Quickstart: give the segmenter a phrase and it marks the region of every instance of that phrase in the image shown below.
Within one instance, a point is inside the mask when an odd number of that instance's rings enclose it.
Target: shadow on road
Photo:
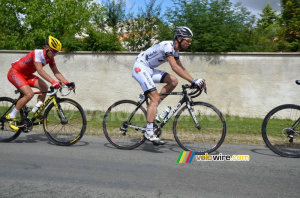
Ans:
[[[270,148],[265,147],[265,149],[260,149],[262,148],[258,149],[251,149],[251,151],[257,154],[265,155],[267,156],[271,156],[282,157],[274,153],[270,150],[268,149]]]
[[[31,133],[33,134],[28,133],[21,134],[18,138],[11,142],[12,143],[29,143],[46,142],[48,144],[57,146],[57,145],[51,142],[44,133]],[[74,147],[81,146],[85,146],[89,145],[89,143],[81,140],[80,141],[73,145],[71,146]]]

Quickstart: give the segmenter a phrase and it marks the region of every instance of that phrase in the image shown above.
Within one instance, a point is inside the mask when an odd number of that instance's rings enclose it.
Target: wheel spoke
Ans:
[[[195,117],[201,128],[201,129],[197,128],[195,123],[186,106],[182,108],[176,116],[174,121],[173,128],[173,132],[176,140],[179,145],[185,150],[196,151],[196,154],[210,153],[216,150],[223,142],[225,138],[226,132],[226,124],[225,120],[219,110],[210,104],[198,102],[192,106]]]
[[[78,103],[72,100],[68,99],[61,99],[59,102],[59,106],[63,112],[65,118],[62,123],[61,112],[57,112],[57,110],[53,103],[47,108],[45,112],[46,122],[44,122],[44,129],[47,136],[52,142],[58,145],[71,145],[75,143],[80,140],[85,132],[86,128],[86,119],[84,111]]]
[[[137,107],[137,103],[133,101],[125,100],[114,103],[110,108],[109,108],[105,114],[103,123],[103,127],[104,133],[108,141],[114,146],[120,149],[132,149],[137,147],[143,143],[145,139],[141,130],[137,130],[133,128],[125,126],[128,124],[135,126],[141,127],[145,127],[147,121],[146,118],[146,110],[142,107],[137,109],[137,110],[133,115],[132,114]],[[128,118],[132,115],[130,121]]]
[[[0,100],[0,118],[2,118],[0,122],[0,142],[9,142],[17,138],[21,132],[21,130],[17,131],[12,130],[9,126],[9,124],[7,120],[5,119],[7,114],[4,113],[8,112],[9,114],[14,107],[15,106],[12,106],[14,101],[13,99],[6,97],[1,97]],[[19,114],[18,112],[17,119],[19,121],[21,120],[21,116],[19,116],[23,114],[23,110],[21,110]]]
[[[287,157],[300,157],[300,135],[295,131],[299,131],[300,126],[297,121],[300,117],[300,106],[294,105],[284,105],[277,107],[270,111],[266,116],[263,122],[262,129],[262,136],[267,146],[274,152],[279,155]]]

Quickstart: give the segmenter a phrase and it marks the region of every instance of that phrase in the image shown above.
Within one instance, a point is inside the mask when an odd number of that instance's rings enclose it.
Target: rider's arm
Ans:
[[[51,83],[54,79],[46,73],[43,69],[42,63],[40,62],[34,62],[34,65],[39,75],[44,79]]]
[[[187,73],[187,75],[191,75],[189,73],[182,64],[180,60],[181,59],[177,59],[177,61],[175,58],[176,62],[183,70],[183,71]]]
[[[65,84],[69,82],[65,79],[65,78],[60,72],[56,66],[55,67],[51,67],[51,69],[53,73],[57,79]]]
[[[191,75],[188,72],[182,65],[180,61],[181,60],[175,60],[174,56],[168,56],[167,58],[171,67],[174,72],[182,78],[186,80],[191,83],[192,83],[193,79]]]

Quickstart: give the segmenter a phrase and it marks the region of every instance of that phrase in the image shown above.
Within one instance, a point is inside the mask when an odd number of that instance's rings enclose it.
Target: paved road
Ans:
[[[114,148],[102,137],[84,136],[80,142],[70,147],[64,147],[52,145],[43,134],[28,133],[24,134],[12,143],[0,143],[0,197],[36,197],[40,198],[45,197],[181,197],[273,197],[299,197],[300,159],[292,159],[279,157],[263,146],[231,145],[222,145],[216,154],[237,155],[250,155],[250,162],[201,162],[194,159],[191,164],[175,163],[181,150],[176,143],[169,141],[165,146],[154,147],[149,142],[134,150],[122,151]]]

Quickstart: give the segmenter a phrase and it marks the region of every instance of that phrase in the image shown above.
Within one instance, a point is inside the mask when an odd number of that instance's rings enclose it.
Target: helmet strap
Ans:
[[[182,50],[181,43],[182,43],[183,39],[180,41],[178,40],[178,36],[175,37],[177,38],[175,38],[179,45],[179,50]]]
[[[50,49],[47,49],[46,51],[46,55],[49,60],[50,58],[48,55],[48,51],[50,51]]]

